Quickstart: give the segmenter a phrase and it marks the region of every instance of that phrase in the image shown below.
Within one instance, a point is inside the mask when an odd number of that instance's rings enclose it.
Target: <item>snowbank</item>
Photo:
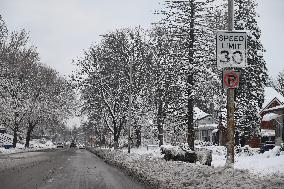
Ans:
[[[283,178],[284,176],[284,152],[280,152],[280,147],[277,147],[262,154],[258,154],[257,151],[258,149],[249,148],[246,150],[247,147],[243,147],[242,151],[235,156],[235,163],[234,168],[236,169],[240,169],[249,171],[251,173],[256,174],[261,176],[265,176],[270,175],[270,176],[277,175],[282,175]],[[226,162],[226,148],[223,146],[209,146],[205,148],[212,150],[212,166],[217,167],[224,167]],[[278,156],[276,156],[280,154],[282,155]]]
[[[125,170],[130,175],[135,177],[143,183],[145,183],[153,188],[165,189],[202,188],[284,188],[284,175],[260,177],[254,174],[250,174],[247,170],[231,169],[226,169],[223,167],[214,168],[214,167],[188,163],[177,161],[165,161],[162,157],[158,156],[153,157],[152,154],[158,151],[148,151],[148,154],[144,149],[142,153],[134,153],[140,150],[134,150],[129,154],[124,150],[115,150],[97,149],[89,148],[89,150],[96,154],[107,162]],[[219,153],[220,149],[215,149],[212,147],[214,151]],[[224,152],[220,152],[221,155]]]
[[[251,156],[245,156],[237,157],[236,160],[235,167],[239,169],[249,170],[249,172],[260,175],[265,177],[269,175],[273,176],[280,175],[283,177],[284,173],[284,153],[280,152],[280,148],[281,147],[277,146],[271,150],[267,151],[266,152],[262,154],[258,154]]]
[[[30,143],[30,148],[25,148],[25,146],[23,144],[19,143],[16,144],[16,148],[12,148],[6,149],[4,147],[0,147],[0,154],[11,154],[15,153],[24,152],[34,151],[46,149],[55,148],[56,146],[50,141],[45,141],[45,143],[43,143],[36,139],[37,140],[31,140]]]

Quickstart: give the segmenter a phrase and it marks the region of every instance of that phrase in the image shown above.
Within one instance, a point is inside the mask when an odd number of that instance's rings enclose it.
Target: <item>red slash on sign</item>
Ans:
[[[224,88],[237,88],[239,84],[239,77],[240,73],[238,72],[233,71],[235,70],[224,70],[223,73],[223,84]]]

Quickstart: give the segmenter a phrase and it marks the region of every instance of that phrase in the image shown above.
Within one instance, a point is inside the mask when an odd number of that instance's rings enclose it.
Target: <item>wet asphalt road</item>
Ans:
[[[6,155],[0,155],[0,189],[35,189],[37,188],[42,189],[140,189],[144,188],[141,184],[135,181],[119,170],[107,164],[93,154],[83,149],[57,149],[55,150],[51,150],[44,152],[31,152]]]

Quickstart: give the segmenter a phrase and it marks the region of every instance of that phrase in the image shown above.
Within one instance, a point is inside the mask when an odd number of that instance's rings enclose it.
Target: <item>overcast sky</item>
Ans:
[[[88,49],[90,45],[101,38],[100,35],[116,29],[132,26],[150,27],[150,23],[154,21],[156,16],[153,15],[154,10],[157,8],[158,4],[156,0],[0,0],[0,12],[7,24],[9,29],[12,30],[24,28],[30,32],[32,43],[37,47],[41,57],[42,62],[51,66],[61,73],[67,75],[75,68],[71,65],[72,59],[82,55],[84,49]]]
[[[30,34],[32,44],[37,47],[41,57],[42,62],[54,68],[62,74],[69,75],[75,67],[71,65],[72,59],[82,56],[83,50],[88,48],[91,44],[100,39],[100,35],[118,28],[141,25],[144,28],[149,28],[151,23],[158,19],[153,13],[159,7],[158,0],[0,0],[0,13],[3,17],[10,31],[25,28]],[[260,16],[259,20],[259,24],[262,31],[262,41],[267,51],[264,55],[270,75],[275,77],[279,71],[284,69],[284,62],[282,58],[284,53],[284,35],[284,0],[258,0],[259,6],[257,10]]]

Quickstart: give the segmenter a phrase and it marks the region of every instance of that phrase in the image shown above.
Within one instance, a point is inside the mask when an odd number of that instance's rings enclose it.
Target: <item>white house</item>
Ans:
[[[209,142],[216,142],[216,135],[217,133],[215,132],[218,126],[218,124],[216,124],[216,120],[211,115],[204,112],[197,107],[194,107],[194,119],[195,135],[195,139],[198,140]]]

